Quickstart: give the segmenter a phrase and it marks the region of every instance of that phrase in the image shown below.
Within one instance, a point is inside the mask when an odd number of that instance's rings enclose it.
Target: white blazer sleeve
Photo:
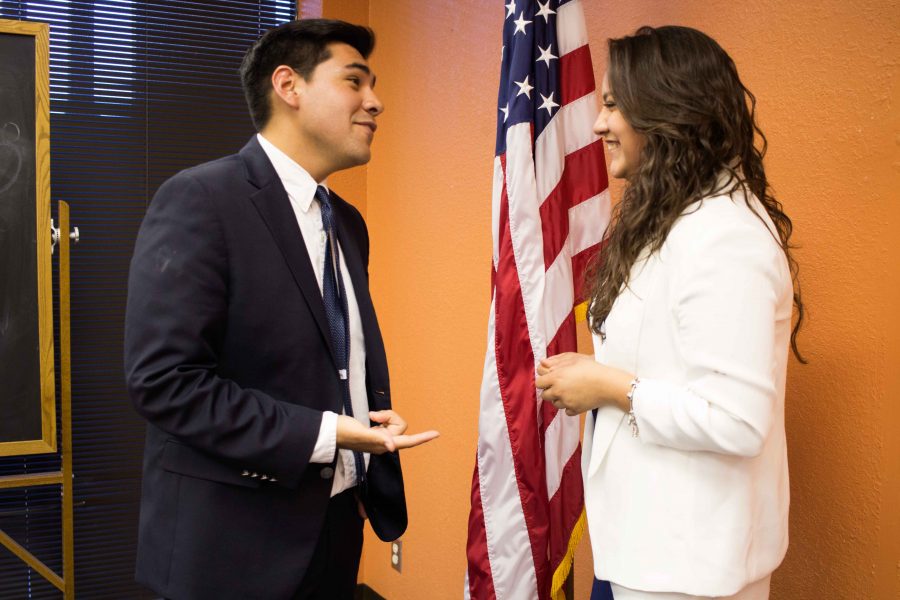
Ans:
[[[683,385],[657,379],[642,379],[635,392],[634,409],[642,442],[690,451],[707,451],[745,457],[756,456],[761,452],[772,423],[777,395],[775,367],[776,320],[777,308],[790,283],[783,252],[761,222],[752,223],[739,219],[714,219],[701,218],[681,230],[671,245],[671,262],[667,267],[673,269],[669,294],[677,344],[685,376]]]

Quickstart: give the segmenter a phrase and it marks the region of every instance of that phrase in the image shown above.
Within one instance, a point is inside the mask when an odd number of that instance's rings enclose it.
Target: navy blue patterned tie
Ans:
[[[314,195],[320,204],[323,228],[327,237],[323,276],[323,300],[334,347],[341,387],[344,412],[347,416],[354,417],[353,413],[349,383],[349,355],[350,351],[349,328],[349,313],[347,297],[340,269],[340,250],[338,246],[335,223],[328,191],[322,186],[318,186]],[[361,452],[353,451],[356,470],[356,482],[363,492],[366,478],[364,459]]]

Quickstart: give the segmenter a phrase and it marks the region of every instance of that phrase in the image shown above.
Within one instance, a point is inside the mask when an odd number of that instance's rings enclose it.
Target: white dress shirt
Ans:
[[[323,228],[319,203],[313,200],[318,185],[326,186],[325,182],[317,183],[306,170],[258,133],[257,139],[271,162],[286,191],[299,226],[321,293],[323,289],[324,264],[327,235]],[[370,424],[368,414],[369,408],[365,383],[366,369],[364,340],[361,319],[353,285],[345,262],[343,250],[340,254],[340,268],[347,295],[349,315],[350,348],[349,359],[349,379],[351,402],[355,418],[367,428]],[[327,464],[333,460],[336,448],[337,413],[325,410],[318,437],[310,462]],[[332,497],[354,485],[356,470],[352,450],[340,450],[331,493]],[[366,468],[369,462],[369,454],[363,453]]]

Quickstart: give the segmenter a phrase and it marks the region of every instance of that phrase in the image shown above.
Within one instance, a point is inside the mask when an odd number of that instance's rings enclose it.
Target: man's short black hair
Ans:
[[[270,79],[273,72],[280,65],[290,66],[305,79],[309,79],[317,65],[329,59],[331,54],[327,46],[336,42],[348,44],[367,59],[373,50],[375,42],[374,32],[369,28],[338,20],[320,19],[305,19],[288,22],[267,31],[245,54],[240,70],[243,88],[254,125],[258,131],[262,130],[271,116],[269,93],[272,88]]]

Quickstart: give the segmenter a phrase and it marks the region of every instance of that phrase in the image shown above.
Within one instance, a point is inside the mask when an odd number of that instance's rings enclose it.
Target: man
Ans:
[[[353,598],[366,514],[379,538],[392,541],[403,533],[408,522],[397,450],[430,441],[438,432],[404,435],[406,424],[391,408],[386,358],[368,287],[368,233],[360,213],[322,185],[330,173],[368,162],[378,114],[384,109],[374,92],[375,77],[366,62],[375,42],[371,30],[338,21],[309,20],[287,23],[268,32],[247,52],[240,72],[257,135],[237,154],[181,172],[160,186],[141,226],[130,271],[125,340],[125,367],[130,394],[138,412],[148,421],[137,564],[137,581],[172,599],[228,599]]]

